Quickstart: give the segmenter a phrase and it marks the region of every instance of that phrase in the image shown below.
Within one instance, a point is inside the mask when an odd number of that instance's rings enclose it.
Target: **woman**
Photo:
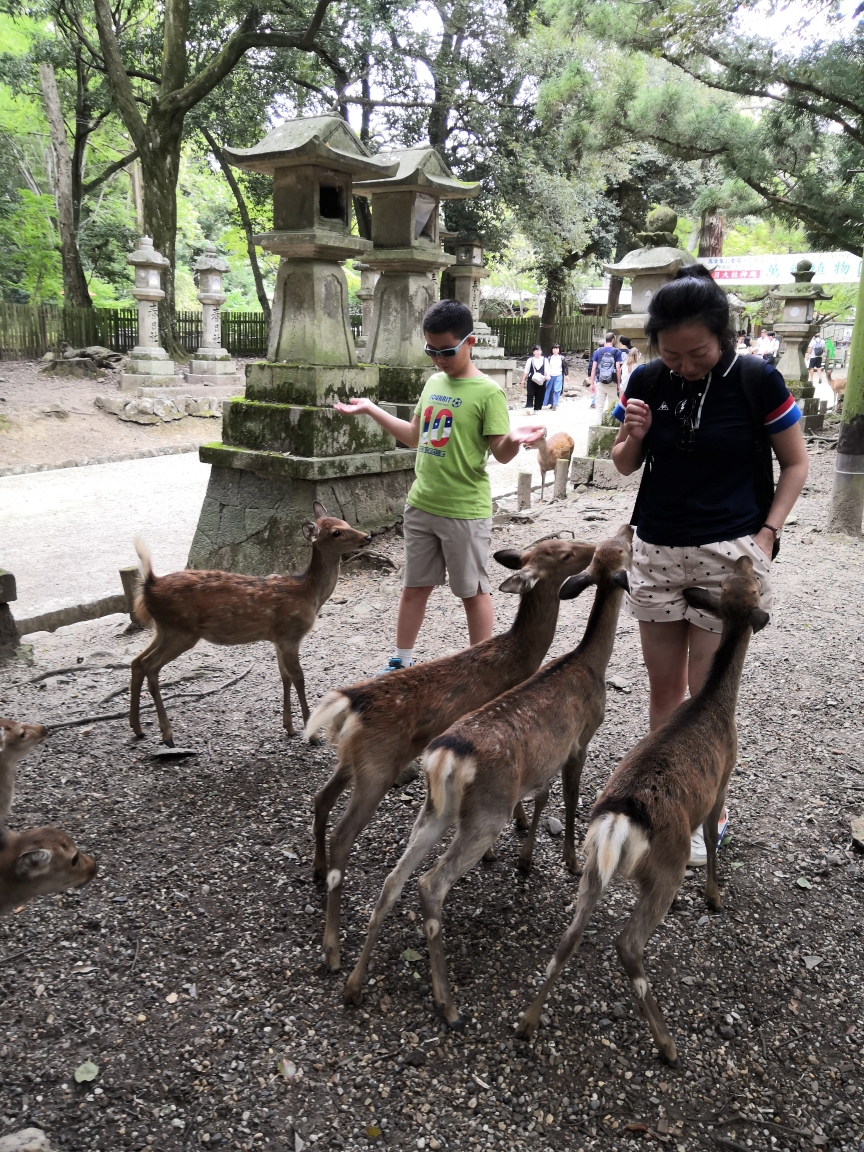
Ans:
[[[748,555],[762,583],[762,608],[769,612],[772,601],[770,578],[772,552],[783,525],[801,491],[807,475],[808,457],[799,423],[800,412],[776,368],[750,355],[743,360],[736,354],[727,297],[706,268],[697,264],[681,269],[673,280],[659,289],[650,302],[645,331],[662,362],[637,367],[614,414],[623,422],[611,454],[618,472],[629,476],[649,457],[635,512],[634,552],[628,613],[639,621],[642,649],[650,686],[649,722],[653,730],[664,723],[690,690],[691,696],[701,688],[720,640],[720,623],[691,609],[681,595],[684,587],[698,585],[716,589],[737,558]],[[780,463],[780,478],[772,497],[764,483],[764,447],[767,442]],[[701,830],[693,836],[690,865],[705,864],[705,848]],[[720,820],[721,841],[728,823],[725,811]],[[759,418],[760,434],[754,441],[754,413]]]
[[[522,382],[526,387],[526,411],[542,411],[545,389],[548,377],[546,360],[539,345],[535,345],[526,362]]]
[[[544,400],[544,405],[550,406],[552,411],[557,410],[563,388],[564,371],[563,364],[563,358],[560,352],[560,345],[556,343],[552,345],[550,356],[547,361],[546,371],[548,372]]]
[[[638,349],[633,347],[631,339],[626,337],[620,337],[619,342],[620,350],[622,354],[621,367],[621,391],[624,392],[634,369],[639,364],[640,356]]]

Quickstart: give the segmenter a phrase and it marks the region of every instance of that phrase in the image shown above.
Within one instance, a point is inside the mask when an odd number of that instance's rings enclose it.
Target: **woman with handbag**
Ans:
[[[613,414],[623,423],[611,453],[614,465],[625,476],[646,464],[633,517],[635,532],[627,612],[639,622],[642,650],[650,685],[649,718],[652,731],[666,722],[689,690],[692,696],[701,689],[720,641],[721,622],[689,606],[681,593],[688,585],[717,590],[740,557],[748,557],[762,584],[761,609],[771,613],[771,564],[783,524],[801,493],[808,471],[808,457],[800,426],[800,413],[779,371],[760,357],[737,355],[726,295],[704,266],[690,264],[656,292],[650,301],[645,331],[660,358],[635,368]],[[693,835],[690,865],[704,865],[706,854],[701,830]],[[780,464],[779,480],[774,488],[772,453]],[[721,841],[728,823],[725,811],[720,817],[718,833]]]
[[[522,381],[526,386],[526,411],[542,411],[546,383],[548,378],[547,363],[540,346],[535,345],[531,355],[526,361]]]

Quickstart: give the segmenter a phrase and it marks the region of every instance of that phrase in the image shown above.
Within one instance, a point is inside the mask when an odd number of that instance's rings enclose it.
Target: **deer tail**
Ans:
[[[140,536],[136,536],[133,541],[136,552],[138,556],[141,573],[141,580],[134,601],[134,612],[137,619],[141,624],[147,627],[153,627],[154,620],[147,604],[147,593],[152,586],[156,578],[153,572],[150,551]]]
[[[307,742],[315,737],[318,731],[323,728],[331,742],[335,742],[343,733],[345,727],[350,718],[351,708],[351,702],[348,696],[336,690],[327,693],[311,714],[305,726],[304,737]]]
[[[447,747],[438,747],[426,753],[423,763],[424,771],[426,775],[428,791],[433,810],[438,815],[442,814],[448,806],[456,807],[465,789],[476,776],[476,767],[472,758],[458,753]]]
[[[618,869],[622,868],[629,874],[649,847],[649,842],[643,830],[624,814],[606,812],[592,822],[586,837],[584,849],[586,856],[585,870],[595,873],[603,892]]]

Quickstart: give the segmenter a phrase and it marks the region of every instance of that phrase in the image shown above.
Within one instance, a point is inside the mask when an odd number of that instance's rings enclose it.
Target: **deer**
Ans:
[[[0,722],[0,914],[41,894],[64,891],[87,883],[96,873],[96,864],[92,858],[79,852],[67,834],[60,829],[48,827],[31,828],[21,832],[11,832],[3,826],[9,814],[14,794],[16,768],[21,759],[46,739],[48,732],[44,726],[23,723],[3,718]]]
[[[449,1028],[460,1029],[462,1024],[447,976],[442,933],[442,905],[452,885],[466,874],[495,842],[517,804],[528,795],[535,799],[531,826],[520,855],[520,866],[530,866],[537,826],[553,780],[562,772],[567,834],[572,839],[581,775],[588,746],[605,715],[606,671],[611,655],[623,596],[629,587],[632,529],[625,524],[614,537],[598,544],[588,569],[565,580],[558,595],[569,600],[593,585],[597,591],[581,642],[574,650],[548,663],[529,679],[457,721],[430,743],[423,757],[427,793],[402,857],[388,877],[370,920],[363,951],[344,988],[344,1000],[351,1005],[360,1003],[369,959],[383,922],[413,870],[454,823],[456,827],[451,842],[433,867],[419,878],[418,887],[423,924],[430,954],[433,996]]]
[[[157,711],[162,741],[169,747],[174,747],[173,730],[162,700],[158,681],[160,670],[203,639],[215,644],[229,646],[268,640],[275,648],[283,689],[283,726],[288,736],[294,736],[290,695],[292,683],[296,691],[304,723],[309,719],[304,677],[299,658],[300,643],[313,626],[323,604],[330,598],[338,581],[341,557],[370,543],[372,536],[329,514],[319,501],[313,503],[314,520],[303,523],[302,532],[313,548],[308,569],[301,575],[284,574],[258,577],[213,570],[186,570],[160,577],[154,574],[148,549],[138,538],[135,543],[142,570],[142,583],[135,601],[135,615],[142,623],[155,629],[155,638],[131,663],[130,704],[129,722],[137,738],[144,736],[140,720],[140,693],[145,676]]]
[[[48,730],[44,726],[22,723],[10,719],[0,718],[0,824],[8,817],[14,796],[16,768],[19,761],[25,757],[32,749],[42,743],[48,737]]]
[[[386,793],[409,763],[420,754],[429,742],[459,717],[480,706],[532,675],[540,666],[554,638],[559,609],[558,589],[567,578],[584,570],[593,558],[594,543],[548,539],[524,550],[504,549],[493,554],[496,561],[513,572],[500,586],[500,591],[521,596],[514,622],[508,631],[452,655],[327,693],[306,724],[306,737],[311,740],[322,727],[337,744],[338,766],[315,798],[314,832],[315,842],[314,870],[328,886],[327,916],[323,947],[326,965],[335,972],[340,967],[340,913],[347,861],[356,838],[368,824]],[[352,790],[348,806],[330,836],[329,860],[325,844],[328,817],[339,795],[349,786]],[[521,826],[528,827],[523,809],[516,814]]]
[[[722,583],[719,596],[700,587],[685,588],[683,594],[690,606],[723,620],[721,640],[702,690],[677,708],[666,724],[642,739],[619,763],[593,807],[584,846],[585,860],[573,918],[546,970],[546,980],[519,1022],[517,1033],[528,1038],[536,1029],[546,998],[579,945],[596,904],[616,873],[633,880],[638,888],[637,902],[626,925],[615,941],[618,955],[650,1028],[661,1059],[673,1067],[679,1063],[675,1044],[646,977],[642,956],[648,939],[666,914],[684,878],[692,833],[702,825],[707,851],[705,901],[715,912],[723,907],[716,879],[718,820],[725,803],[727,785],[737,757],[736,707],[741,675],[750,638],[768,623],[769,615],[759,607],[761,587],[749,557],[742,557]]]
[[[574,440],[570,435],[564,432],[558,432],[540,441],[536,445],[538,452],[538,464],[541,474],[541,502],[543,502],[545,489],[545,475],[551,470],[554,476],[558,460],[571,460],[574,449]]]

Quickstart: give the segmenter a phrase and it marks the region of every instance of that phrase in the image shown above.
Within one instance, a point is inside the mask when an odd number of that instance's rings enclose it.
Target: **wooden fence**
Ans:
[[[137,344],[137,309],[89,309],[4,303],[0,302],[0,359],[35,359],[50,351],[57,351],[64,340],[73,346],[101,345],[125,354]],[[268,325],[262,312],[223,312],[221,317],[223,345],[230,354],[244,357],[265,356],[267,347]],[[179,343],[190,352],[197,351],[202,339],[202,313],[193,311],[177,311],[176,316],[176,332]]]
[[[575,315],[563,319],[552,326],[541,330],[539,317],[506,317],[489,320],[489,326],[503,344],[508,357],[524,358],[528,356],[535,344],[541,344],[545,355],[549,354],[553,343],[558,343],[565,354],[592,349],[595,333],[602,333],[603,317]]]

